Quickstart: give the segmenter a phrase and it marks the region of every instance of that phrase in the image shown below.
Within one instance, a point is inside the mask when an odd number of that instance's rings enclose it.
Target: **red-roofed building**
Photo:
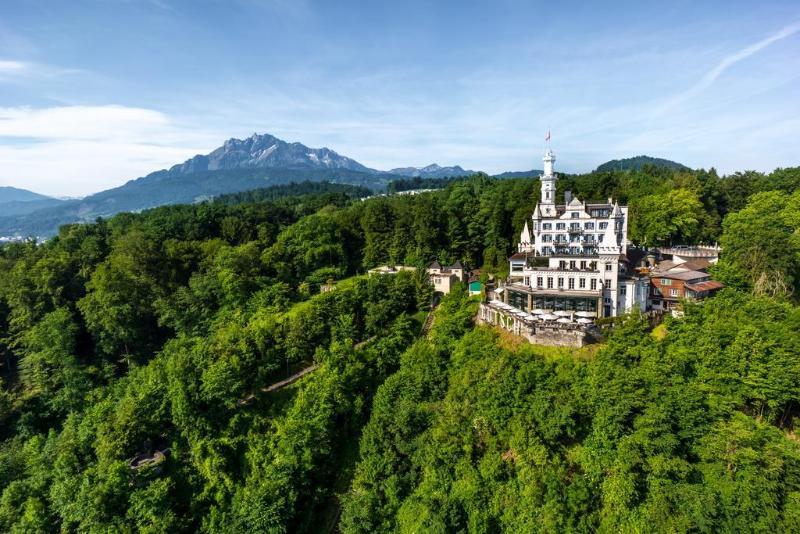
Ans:
[[[662,270],[657,269],[650,274],[650,308],[657,310],[674,310],[679,308],[680,300],[685,299],[702,300],[725,286],[721,282],[712,280],[710,275],[705,271],[689,270],[676,272],[674,269]]]

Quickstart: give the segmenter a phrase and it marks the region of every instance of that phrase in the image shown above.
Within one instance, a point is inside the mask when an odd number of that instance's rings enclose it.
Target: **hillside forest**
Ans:
[[[701,304],[685,303],[685,315],[652,329],[637,313],[623,318],[600,344],[578,350],[522,345],[494,330],[473,325],[478,300],[457,289],[434,309],[432,328],[423,330],[433,297],[424,268],[431,260],[460,261],[502,277],[518,233],[539,198],[538,180],[529,178],[495,179],[480,175],[428,184],[441,189],[426,194],[367,197],[364,188],[332,184],[300,184],[231,195],[198,204],[169,206],[63,228],[48,242],[7,243],[0,248],[0,492],[0,532],[521,532],[800,532],[800,307],[800,168],[730,174],[648,166],[560,177],[559,188],[588,201],[612,197],[630,206],[630,239],[638,246],[719,242],[724,252],[713,273],[728,288]],[[365,275],[369,267],[402,263],[418,269],[392,275]],[[281,383],[296,372],[306,373],[297,381]]]

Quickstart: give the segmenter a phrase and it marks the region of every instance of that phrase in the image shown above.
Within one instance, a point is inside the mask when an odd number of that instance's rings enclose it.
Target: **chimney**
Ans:
[[[570,190],[566,190],[564,193],[565,204],[569,204],[570,203],[572,199],[572,195]]]

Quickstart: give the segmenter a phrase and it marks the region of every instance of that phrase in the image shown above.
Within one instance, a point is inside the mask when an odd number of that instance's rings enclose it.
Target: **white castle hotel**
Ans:
[[[510,259],[510,276],[506,285],[495,290],[495,300],[490,300],[482,306],[479,319],[496,325],[505,316],[514,318],[513,330],[530,338],[545,326],[559,324],[562,331],[568,331],[572,325],[586,327],[597,318],[620,315],[637,306],[642,310],[647,310],[648,277],[638,274],[629,263],[627,255],[628,209],[609,198],[606,203],[587,203],[564,192],[564,204],[556,204],[556,176],[553,171],[555,156],[548,147],[544,156],[544,173],[541,177],[541,199],[521,232],[517,252]]]

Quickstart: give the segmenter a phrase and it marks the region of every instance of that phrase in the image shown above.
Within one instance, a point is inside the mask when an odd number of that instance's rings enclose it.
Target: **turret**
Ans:
[[[520,235],[520,240],[518,246],[518,252],[529,252],[533,250],[531,236],[528,225],[526,220],[523,230]]]

